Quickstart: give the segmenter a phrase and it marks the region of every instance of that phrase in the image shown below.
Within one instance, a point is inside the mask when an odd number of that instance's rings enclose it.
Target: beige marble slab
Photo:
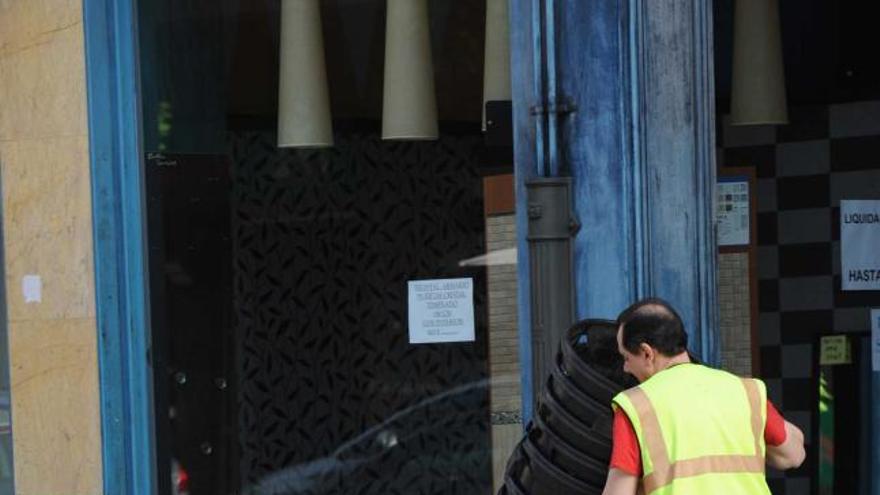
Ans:
[[[87,140],[85,136],[0,143],[0,167],[2,171],[4,236],[6,261],[7,308],[10,321],[94,317],[95,313],[90,177]],[[38,275],[42,283],[41,301],[27,303],[23,295],[22,280],[27,275]]]
[[[72,25],[46,35],[45,39],[21,49],[0,51],[0,141],[82,135],[87,133],[84,49],[82,25]]]
[[[96,320],[92,318],[74,320],[15,322],[9,326],[11,363],[12,409],[16,494],[23,495],[63,494],[72,495],[101,493],[102,482],[100,417],[96,347]]]
[[[0,54],[22,48],[44,40],[55,32],[64,29],[69,26],[80,23],[82,18],[82,2],[78,0],[0,0]]]

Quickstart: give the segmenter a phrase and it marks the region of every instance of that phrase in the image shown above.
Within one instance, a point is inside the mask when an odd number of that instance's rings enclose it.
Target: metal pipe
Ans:
[[[545,95],[546,101],[545,106],[546,110],[543,115],[547,129],[546,141],[547,145],[547,164],[549,168],[548,177],[556,177],[560,176],[559,151],[558,108],[559,100],[557,88],[556,39],[556,31],[555,0],[545,0],[544,7],[544,50],[542,54],[545,79]]]
[[[532,377],[544,377],[552,368],[553,356],[566,330],[574,320],[574,294],[572,234],[578,229],[572,210],[571,177],[539,178],[527,183],[529,261],[532,286],[530,305],[531,309]],[[534,399],[540,397],[542,381],[533,380]]]

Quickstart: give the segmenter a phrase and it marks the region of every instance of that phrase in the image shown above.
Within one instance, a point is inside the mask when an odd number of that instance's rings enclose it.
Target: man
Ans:
[[[645,495],[716,494],[770,494],[764,475],[765,462],[778,470],[799,467],[805,456],[802,431],[784,419],[767,399],[764,384],[757,379],[742,379],[729,373],[692,363],[687,351],[687,337],[681,319],[670,305],[659,299],[646,299],[627,308],[618,319],[618,348],[624,360],[624,370],[636,377],[640,384],[614,397],[613,449],[604,495],[633,495],[642,490]]]

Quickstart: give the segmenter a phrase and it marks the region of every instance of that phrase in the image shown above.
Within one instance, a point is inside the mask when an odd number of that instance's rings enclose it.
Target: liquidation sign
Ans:
[[[841,200],[840,204],[841,248],[841,276],[842,290],[880,290],[880,200]]]

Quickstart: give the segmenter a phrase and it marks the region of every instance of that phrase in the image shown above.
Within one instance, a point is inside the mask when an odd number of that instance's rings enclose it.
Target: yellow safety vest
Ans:
[[[645,495],[701,495],[712,494],[735,495],[770,495],[765,478],[765,445],[763,433],[766,422],[766,388],[760,380],[739,378],[729,373],[694,364],[680,364],[658,373],[640,385],[618,394],[613,400],[614,406],[623,409],[633,425],[640,447],[643,472],[642,485]]]

